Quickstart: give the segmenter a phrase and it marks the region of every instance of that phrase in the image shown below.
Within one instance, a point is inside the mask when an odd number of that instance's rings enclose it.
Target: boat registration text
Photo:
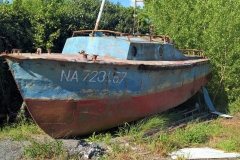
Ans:
[[[127,72],[108,71],[102,71],[104,70],[99,71],[83,70],[81,78],[79,78],[79,74],[78,71],[66,71],[62,70],[61,75],[60,81],[65,81],[70,82],[74,81],[78,82],[79,81],[84,81],[93,83],[98,82],[106,82],[106,81],[115,83],[119,83],[119,84],[124,80],[127,75]]]

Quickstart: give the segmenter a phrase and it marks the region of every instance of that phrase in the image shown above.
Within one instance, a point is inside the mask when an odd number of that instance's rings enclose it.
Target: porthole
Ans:
[[[132,46],[131,51],[133,57],[134,55],[134,58],[137,54],[137,48],[134,46]]]
[[[162,43],[158,48],[159,56],[163,57],[161,56],[163,56],[164,46]]]

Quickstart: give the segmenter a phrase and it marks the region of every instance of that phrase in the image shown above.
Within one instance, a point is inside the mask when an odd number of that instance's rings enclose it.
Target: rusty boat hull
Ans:
[[[192,96],[211,80],[211,72],[210,61],[203,56],[202,51],[194,50],[199,54],[190,56],[186,56],[175,47],[169,36],[153,35],[154,26],[150,26],[149,34],[142,35],[138,34],[129,34],[106,30],[98,30],[98,27],[105,2],[105,0],[103,0],[100,9],[94,30],[88,30],[74,31],[72,37],[67,39],[61,54],[41,54],[42,48],[37,48],[37,54],[25,54],[21,53],[21,49],[13,49],[11,54],[2,54],[5,58],[12,73],[14,79],[32,117],[36,122],[46,133],[55,138],[84,135],[94,132],[103,130],[117,126],[127,122],[135,121],[146,116],[157,114],[181,104]]]
[[[32,117],[41,128],[49,135],[55,138],[84,135],[118,126],[126,122],[134,121],[144,117],[162,112],[181,104],[192,96],[211,80],[211,67],[208,59],[202,58],[173,61],[168,60],[162,61],[125,60],[100,56],[95,61],[90,57],[85,58],[81,55],[77,54],[43,54],[39,55],[35,54],[10,54],[4,55],[8,63],[20,92]]]

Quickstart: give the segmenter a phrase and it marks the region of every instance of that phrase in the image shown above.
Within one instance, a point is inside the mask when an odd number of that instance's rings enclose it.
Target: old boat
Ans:
[[[137,35],[130,35],[112,31],[104,30],[96,30],[97,26],[94,30],[80,31],[75,31],[73,36],[67,39],[65,45],[61,54],[30,54],[24,53],[2,54],[5,57],[20,92],[32,117],[41,128],[49,135],[55,138],[71,136],[83,135],[117,126],[126,122],[134,121],[147,116],[159,113],[174,107],[184,102],[192,96],[211,80],[211,70],[209,60],[200,55],[184,55],[169,42],[169,37],[165,36]],[[76,34],[83,34],[83,36],[76,36]]]

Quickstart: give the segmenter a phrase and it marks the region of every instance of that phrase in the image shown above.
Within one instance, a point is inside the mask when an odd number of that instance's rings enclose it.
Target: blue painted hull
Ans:
[[[81,100],[102,99],[119,98],[123,96],[138,96],[158,92],[162,92],[170,89],[179,87],[185,84],[192,83],[194,80],[205,76],[211,72],[210,64],[205,62],[199,62],[194,65],[179,65],[174,67],[164,66],[157,66],[141,68],[139,65],[107,65],[96,63],[88,64],[90,63],[68,62],[62,62],[51,60],[43,60],[39,59],[33,60],[17,60],[7,59],[11,70],[13,70],[14,76],[24,99],[63,100]],[[158,69],[154,70],[154,67]]]

